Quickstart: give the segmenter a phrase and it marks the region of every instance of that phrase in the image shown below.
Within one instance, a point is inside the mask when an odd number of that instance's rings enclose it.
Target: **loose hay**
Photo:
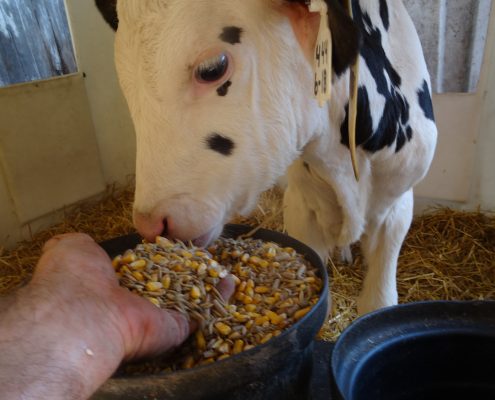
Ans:
[[[436,208],[415,219],[403,246],[399,260],[398,273],[398,289],[401,303],[425,300],[472,300],[495,299],[495,215],[491,213],[457,211],[446,208]],[[111,187],[101,200],[79,206],[67,212],[64,221],[50,229],[34,235],[32,240],[22,242],[13,250],[0,252],[0,294],[9,292],[27,282],[40,253],[43,243],[55,234],[78,231],[87,233],[100,241],[133,232],[131,218],[132,188],[120,190]],[[335,340],[346,326],[356,317],[355,299],[361,287],[363,262],[358,246],[353,246],[354,260],[352,266],[335,261],[328,263],[333,305],[333,312],[329,322],[322,330],[321,335],[325,340]],[[246,223],[283,232],[281,191],[273,190],[264,194],[257,209],[250,218],[239,218],[235,222]]]

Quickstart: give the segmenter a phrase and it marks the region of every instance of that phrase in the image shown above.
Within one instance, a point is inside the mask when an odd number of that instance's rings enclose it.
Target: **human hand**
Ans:
[[[1,315],[0,342],[0,385],[11,389],[12,398],[46,398],[83,399],[88,397],[115,372],[121,361],[159,354],[181,344],[190,333],[191,327],[185,316],[173,311],[161,310],[144,299],[120,287],[108,256],[90,237],[82,234],[68,234],[55,237],[46,243],[32,280],[26,287],[17,292],[14,303]],[[227,297],[234,290],[227,280],[223,285],[223,292]]]

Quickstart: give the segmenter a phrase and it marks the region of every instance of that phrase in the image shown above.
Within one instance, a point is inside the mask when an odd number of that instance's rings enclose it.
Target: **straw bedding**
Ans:
[[[476,212],[461,212],[446,208],[435,208],[415,218],[401,252],[398,269],[398,282],[399,298],[401,303],[425,300],[468,300],[495,299],[495,214]],[[133,192],[131,188],[119,189],[111,186],[100,200],[86,203],[67,211],[64,219],[60,224],[32,236],[31,240],[22,242],[12,250],[0,250],[0,295],[8,293],[25,284],[29,279],[40,253],[43,243],[55,234],[78,231],[88,233],[98,242],[132,232],[131,211]],[[325,340],[335,340],[345,327],[356,318],[355,299],[359,292],[363,273],[363,261],[357,245],[352,248],[354,262],[350,265],[331,260],[328,265],[333,303],[332,315],[320,334]],[[233,222],[246,223],[274,230],[283,230],[281,193],[275,189],[263,195],[257,209],[250,218],[240,218]]]

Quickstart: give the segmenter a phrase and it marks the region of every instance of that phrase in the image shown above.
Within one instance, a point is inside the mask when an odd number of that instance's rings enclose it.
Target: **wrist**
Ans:
[[[72,304],[67,304],[67,298],[58,298],[39,284],[34,287],[29,286],[20,290],[0,304],[3,311],[0,317],[0,387],[7,388],[7,398],[22,398],[86,399],[112,374],[122,358],[123,352],[118,339],[108,344],[108,338],[112,336],[109,327],[94,326],[84,321],[83,314],[93,310],[84,310],[84,304],[75,304],[79,299],[71,299]]]

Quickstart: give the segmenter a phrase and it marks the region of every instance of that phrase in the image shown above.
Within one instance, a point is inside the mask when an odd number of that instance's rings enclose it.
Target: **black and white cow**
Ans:
[[[116,31],[115,53],[118,76],[132,116],[137,136],[137,160],[134,214],[135,225],[144,237],[152,239],[164,230],[168,236],[205,244],[217,237],[225,223],[237,213],[247,214],[254,208],[261,192],[269,188],[287,172],[288,183],[284,198],[284,219],[288,233],[311,246],[325,259],[335,248],[344,248],[359,240],[368,268],[357,306],[360,313],[397,303],[396,270],[399,251],[412,219],[414,186],[426,175],[434,153],[437,133],[430,94],[430,81],[420,43],[412,22],[401,0],[353,0],[353,20],[346,11],[345,0],[326,0],[333,45],[332,100],[321,109],[313,96],[314,76],[312,60],[320,21],[319,14],[309,12],[305,1],[264,0],[96,0],[104,17]],[[360,181],[355,180],[348,150],[349,68],[359,52],[360,62],[356,143]]]

